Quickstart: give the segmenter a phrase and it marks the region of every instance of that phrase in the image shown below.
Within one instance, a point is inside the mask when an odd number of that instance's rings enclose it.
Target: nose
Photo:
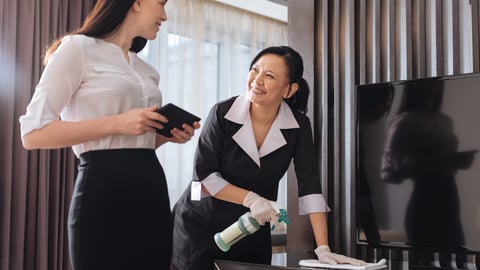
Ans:
[[[264,81],[264,77],[263,79],[264,76],[260,73],[256,75],[254,79],[255,80],[253,80],[256,85],[263,85]]]
[[[165,8],[166,7],[163,7],[161,16],[161,20],[165,22],[166,20],[167,22],[167,14]]]

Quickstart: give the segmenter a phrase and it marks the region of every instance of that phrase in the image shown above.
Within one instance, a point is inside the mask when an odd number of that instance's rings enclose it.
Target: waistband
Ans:
[[[153,157],[156,158],[156,154],[154,149],[138,148],[134,148],[130,149],[113,149],[95,150],[82,153],[79,157],[81,163],[95,162],[100,161],[114,161],[119,163],[128,162],[135,160],[140,160]]]

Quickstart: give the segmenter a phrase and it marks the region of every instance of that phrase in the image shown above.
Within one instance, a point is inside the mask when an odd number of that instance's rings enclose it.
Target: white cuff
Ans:
[[[229,182],[222,178],[221,174],[217,172],[214,172],[201,181],[201,182],[203,186],[208,192],[212,197],[214,195],[224,188],[229,184]]]
[[[300,215],[304,215],[312,213],[325,212],[330,212],[331,210],[328,206],[322,194],[308,194],[310,195],[306,195],[299,198],[299,213]]]

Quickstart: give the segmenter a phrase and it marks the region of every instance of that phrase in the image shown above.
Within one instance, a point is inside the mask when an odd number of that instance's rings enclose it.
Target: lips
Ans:
[[[252,87],[251,86],[250,90],[253,94],[257,95],[261,95],[266,93],[267,92],[263,90],[258,88]]]

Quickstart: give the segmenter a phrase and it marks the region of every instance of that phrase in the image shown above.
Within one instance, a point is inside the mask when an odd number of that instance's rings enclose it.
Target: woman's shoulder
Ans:
[[[223,114],[226,114],[238,96],[233,96],[219,101],[215,104],[213,105],[212,110],[219,112]]]
[[[61,42],[59,48],[71,48],[70,50],[78,51],[76,52],[79,54],[84,54],[87,49],[88,48],[93,45],[97,43],[96,38],[95,38],[80,34],[70,34],[63,37],[62,36]]]
[[[68,34],[61,37],[57,47],[52,51],[52,54],[61,55],[63,59],[67,58],[78,59],[76,60],[83,58],[85,53],[87,44],[90,42],[95,42],[91,39],[83,35],[73,34]]]
[[[294,117],[300,126],[305,126],[305,125],[309,126],[311,125],[310,120],[310,118],[305,114],[298,111],[291,110],[294,116]]]
[[[97,38],[87,36],[83,34],[68,34],[70,35],[65,35],[62,39],[62,43],[65,42],[69,41],[71,42],[85,44],[93,44],[97,42],[96,39]]]
[[[238,94],[237,96],[233,96],[222,100],[218,101],[215,106],[222,107],[226,107],[230,108],[234,102],[238,97]]]
[[[227,114],[235,100],[238,96],[233,96],[235,97],[230,97],[216,102],[210,109],[208,118],[217,119],[224,119],[224,116]]]

